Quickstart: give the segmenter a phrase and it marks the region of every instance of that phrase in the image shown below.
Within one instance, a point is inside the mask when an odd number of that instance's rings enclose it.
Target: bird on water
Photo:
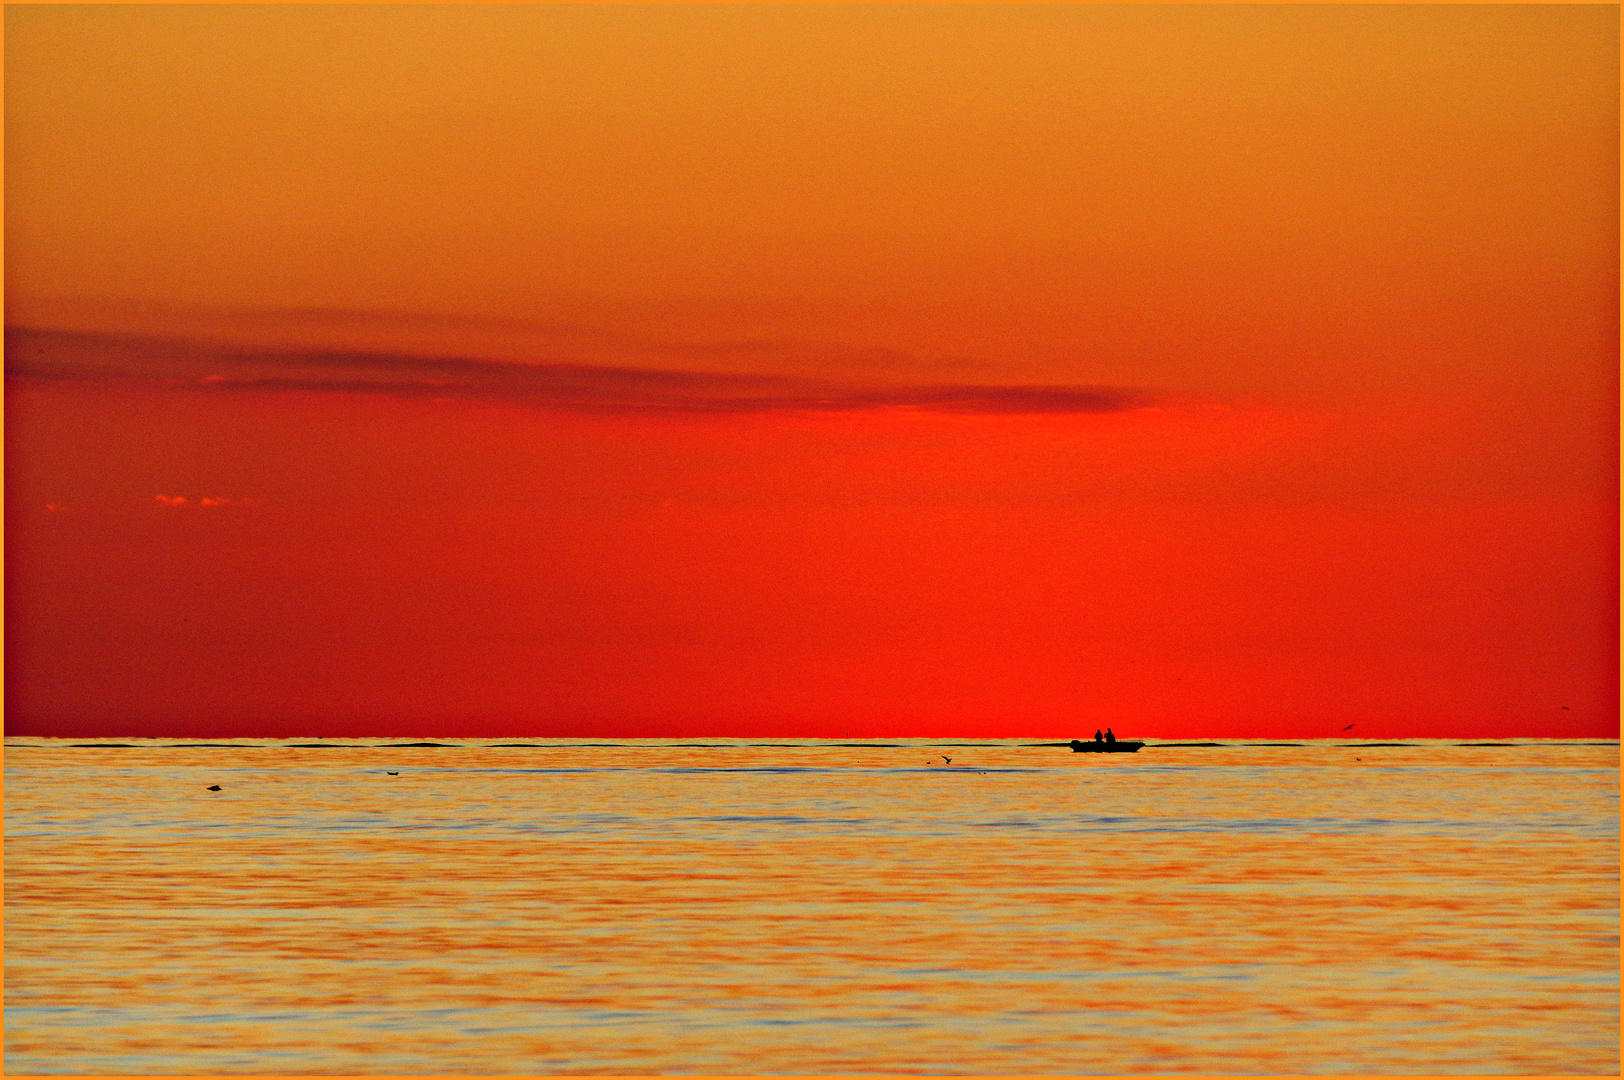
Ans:
[[[223,789],[218,785],[211,785],[206,789],[212,791],[219,791]]]

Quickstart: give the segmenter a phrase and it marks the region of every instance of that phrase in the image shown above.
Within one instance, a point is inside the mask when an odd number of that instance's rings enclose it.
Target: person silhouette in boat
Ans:
[[[1114,744],[1116,741],[1113,731],[1108,727],[1105,732],[1105,741],[1109,744]]]
[[[1098,728],[1094,734],[1094,742],[1099,743],[1104,743],[1104,735]]]

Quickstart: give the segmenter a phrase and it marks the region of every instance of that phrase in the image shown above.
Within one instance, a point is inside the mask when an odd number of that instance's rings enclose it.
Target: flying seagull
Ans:
[[[951,758],[944,756],[944,762],[945,762],[949,764],[951,763]]]
[[[1355,724],[1351,724],[1351,723],[1342,729],[1344,731],[1351,730],[1354,725]]]

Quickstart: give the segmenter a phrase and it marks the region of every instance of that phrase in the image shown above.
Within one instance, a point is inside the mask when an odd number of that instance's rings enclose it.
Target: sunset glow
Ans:
[[[1132,736],[1402,737],[1616,736],[1618,729],[1618,8],[1606,6],[20,6],[7,19],[7,730],[15,735],[1078,736],[1105,724]]]

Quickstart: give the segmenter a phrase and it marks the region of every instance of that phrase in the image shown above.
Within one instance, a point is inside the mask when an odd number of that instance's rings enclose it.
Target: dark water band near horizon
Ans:
[[[380,736],[331,737],[281,736],[209,737],[209,741],[187,741],[175,736],[70,737],[12,736],[3,744],[7,747],[45,747],[95,749],[174,747],[179,748],[474,748],[478,749],[681,748],[710,749],[802,748],[891,749],[909,747],[1051,748],[1069,745],[1069,741],[1034,741],[1027,739],[974,740],[906,737],[804,739],[767,741],[756,738],[715,737],[703,742],[689,737],[650,739],[602,739],[532,736],[526,741],[506,741],[515,737],[473,737],[451,736],[435,739],[378,741]],[[1168,748],[1268,747],[1500,747],[1621,746],[1620,741],[1577,737],[1547,738],[1528,737],[1470,741],[1432,737],[1389,740],[1355,740],[1345,737],[1337,739],[1274,740],[1234,738],[1219,740],[1183,739],[1139,739],[1145,746]]]
[[[7,1070],[13,1074],[101,1075],[744,1074],[1607,1074],[1619,1071],[1619,743],[1599,740],[1153,741],[1136,754],[1080,754],[1036,740],[391,739],[7,739],[6,767]]]

